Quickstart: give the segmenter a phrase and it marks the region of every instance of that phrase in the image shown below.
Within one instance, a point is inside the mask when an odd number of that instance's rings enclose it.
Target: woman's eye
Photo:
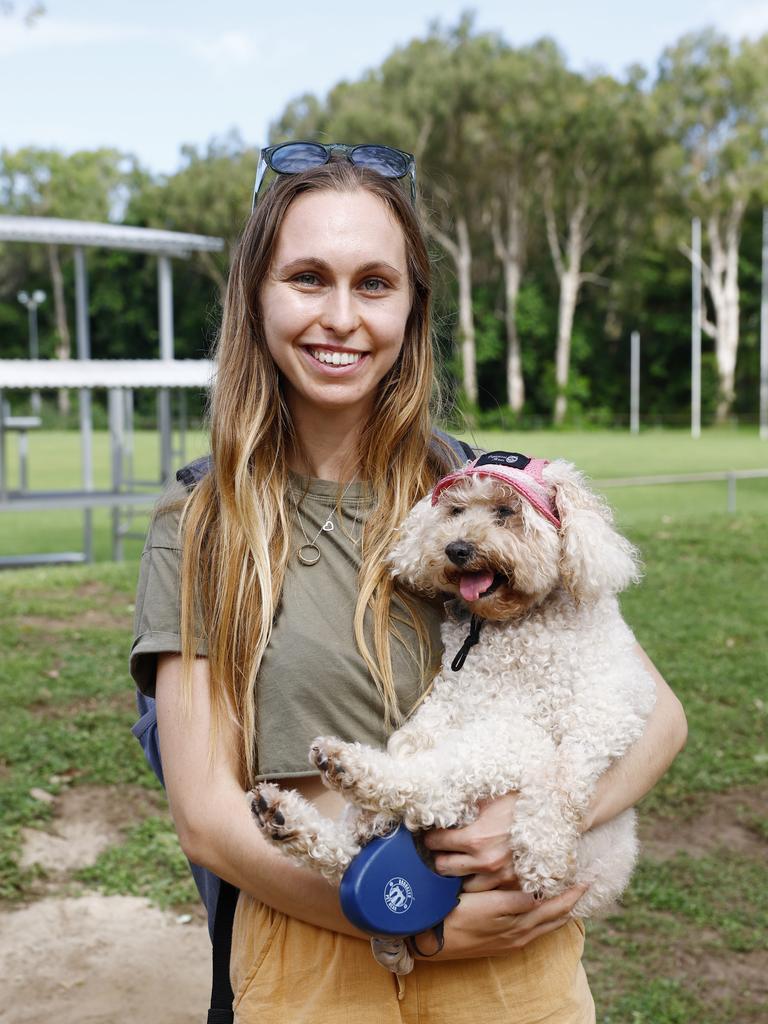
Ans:
[[[363,281],[361,285],[362,289],[367,292],[372,293],[386,290],[387,286],[386,282],[379,278],[368,278]]]
[[[294,276],[293,281],[298,284],[306,286],[313,286],[317,284],[319,280],[318,276],[314,273],[310,272],[305,272]]]

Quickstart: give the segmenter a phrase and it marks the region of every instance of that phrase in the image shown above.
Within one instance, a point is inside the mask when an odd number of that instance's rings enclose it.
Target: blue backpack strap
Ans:
[[[178,470],[176,474],[176,479],[190,488],[195,485],[202,479],[212,471],[212,455],[208,454],[197,459]]]

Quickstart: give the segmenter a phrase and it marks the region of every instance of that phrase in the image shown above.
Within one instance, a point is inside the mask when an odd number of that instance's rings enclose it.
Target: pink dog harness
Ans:
[[[561,525],[552,491],[543,478],[542,471],[549,464],[548,460],[529,457],[523,454],[500,451],[494,451],[481,456],[463,468],[442,478],[435,486],[432,493],[432,506],[436,505],[440,494],[448,488],[470,476],[483,476],[495,478],[511,487],[558,529]]]

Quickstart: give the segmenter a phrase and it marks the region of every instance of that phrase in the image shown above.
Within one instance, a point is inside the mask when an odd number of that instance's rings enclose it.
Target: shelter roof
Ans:
[[[0,359],[0,389],[119,388],[196,388],[209,386],[215,371],[215,366],[212,360],[53,360]]]
[[[177,256],[183,256],[196,251],[221,251],[225,245],[222,238],[149,228],[53,218],[16,216],[0,216],[0,241],[40,243],[81,246],[95,246]]]

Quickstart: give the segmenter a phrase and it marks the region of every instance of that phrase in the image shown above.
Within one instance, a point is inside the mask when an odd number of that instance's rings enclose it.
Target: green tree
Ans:
[[[0,152],[0,207],[6,214],[74,219],[89,221],[107,221],[116,213],[124,198],[124,190],[135,169],[133,160],[113,148],[93,151],[78,151],[68,156],[58,151],[27,147],[15,152],[4,149]],[[68,359],[71,355],[71,339],[65,294],[61,252],[56,244],[47,244],[46,252],[52,288],[57,343],[55,353],[57,359]],[[59,408],[62,413],[68,412],[68,392],[62,389],[59,393]]]
[[[628,203],[647,170],[647,108],[637,75],[624,84],[604,74],[590,79],[567,70],[556,69],[541,91],[541,126],[548,140],[539,155],[540,189],[548,244],[559,287],[555,374],[556,391],[553,415],[554,424],[562,423],[566,415],[574,315],[584,283],[610,285],[605,273],[618,257],[626,236]],[[584,266],[587,253],[591,255],[588,269]]]
[[[685,36],[661,55],[655,97],[663,123],[667,126],[667,143],[659,163],[672,202],[679,200],[688,215],[702,218],[710,255],[703,260],[702,273],[714,316],[704,318],[703,330],[714,339],[719,388],[716,418],[720,423],[729,417],[735,396],[735,376],[740,333],[739,250],[743,218],[751,199],[765,189],[768,175],[768,36],[736,45],[711,29]],[[681,249],[692,260],[693,252],[683,243]]]
[[[488,142],[482,154],[490,172],[484,221],[490,232],[494,253],[501,266],[503,282],[506,342],[505,365],[506,400],[513,412],[519,414],[526,403],[521,342],[518,328],[517,305],[526,265],[532,218],[536,215],[535,188],[538,171],[536,155],[542,153],[548,141],[542,134],[541,100],[546,82],[564,71],[564,58],[553,41],[544,39],[529,47],[516,50],[505,46],[490,65],[483,106],[485,126]]]
[[[258,158],[257,149],[245,145],[237,132],[233,131],[222,139],[211,139],[204,148],[186,145],[181,148],[182,166],[174,174],[144,181],[135,192],[126,213],[129,222],[146,226],[224,238],[225,246],[221,253],[198,252],[192,255],[190,262],[195,269],[213,282],[222,305],[226,288],[226,280],[233,249],[250,214],[250,202]]]

